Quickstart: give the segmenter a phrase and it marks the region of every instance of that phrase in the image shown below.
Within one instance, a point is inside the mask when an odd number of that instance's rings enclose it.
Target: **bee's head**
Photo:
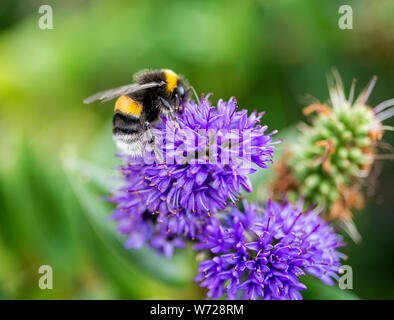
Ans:
[[[178,83],[176,88],[175,90],[175,94],[176,100],[180,102],[180,101],[184,102],[187,100],[189,93],[189,89],[185,86],[184,82],[180,79],[178,79]]]
[[[176,73],[171,70],[167,69],[162,69],[163,73],[164,73],[167,86],[166,85],[167,92],[170,96],[170,99],[174,105],[179,106],[181,101],[186,101],[188,96],[188,90],[186,85],[184,81],[181,76],[177,75]]]
[[[183,84],[178,83],[178,85],[176,89],[175,88],[175,93],[178,97],[183,99],[186,93],[185,89],[183,85]]]

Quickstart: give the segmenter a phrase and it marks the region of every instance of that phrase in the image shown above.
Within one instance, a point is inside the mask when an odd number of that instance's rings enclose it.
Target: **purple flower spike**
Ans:
[[[116,191],[110,200],[118,204],[113,217],[118,222],[121,233],[129,235],[128,243],[133,243],[134,248],[141,243],[141,237],[135,234],[143,234],[146,227],[132,228],[125,231],[123,225],[136,224],[128,220],[140,221],[139,215],[149,211],[155,218],[155,233],[163,235],[164,233],[195,238],[212,215],[236,202],[242,189],[250,192],[252,188],[248,175],[256,171],[256,166],[266,168],[273,161],[274,143],[271,137],[275,132],[266,134],[267,126],[259,125],[262,114],[258,115],[254,112],[248,116],[246,110],[239,111],[234,97],[227,102],[220,99],[216,106],[211,106],[207,98],[203,98],[199,105],[192,101],[186,103],[175,121],[168,116],[153,128],[156,145],[155,151],[147,152],[145,156],[140,158],[126,158],[126,164],[120,168],[124,183],[121,189]],[[168,254],[173,251],[167,250]]]
[[[343,245],[340,236],[314,212],[310,211],[304,214],[296,207],[290,203],[279,204],[270,200],[265,208],[260,208],[255,204],[249,205],[244,201],[244,212],[235,209],[223,219],[223,224],[213,217],[211,224],[205,228],[205,232],[198,237],[199,243],[193,247],[198,250],[207,250],[212,258],[203,262],[199,265],[199,274],[195,281],[201,282],[200,286],[208,288],[207,298],[219,299],[225,293],[228,299],[303,299],[299,292],[307,287],[299,281],[299,277],[308,273],[319,278],[327,284],[333,285],[340,267],[340,259],[345,256],[335,250]]]

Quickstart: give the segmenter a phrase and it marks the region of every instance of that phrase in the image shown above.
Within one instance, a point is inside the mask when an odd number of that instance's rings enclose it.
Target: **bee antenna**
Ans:
[[[198,96],[194,88],[195,87],[190,86],[189,91],[192,91],[195,96],[196,99],[198,103],[198,105],[200,105],[200,101]]]

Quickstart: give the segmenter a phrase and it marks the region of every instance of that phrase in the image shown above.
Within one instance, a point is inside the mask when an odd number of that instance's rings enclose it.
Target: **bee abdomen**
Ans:
[[[120,113],[115,113],[113,117],[113,134],[123,133],[126,134],[138,134],[139,130],[139,128],[141,124],[139,119],[133,116]]]

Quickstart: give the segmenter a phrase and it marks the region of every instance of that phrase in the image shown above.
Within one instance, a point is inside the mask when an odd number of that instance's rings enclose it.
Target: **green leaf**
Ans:
[[[350,290],[343,290],[339,288],[337,282],[335,285],[331,286],[324,284],[321,280],[308,275],[300,279],[302,283],[303,283],[307,286],[306,290],[301,292],[304,299],[309,300],[356,300],[361,299]]]

